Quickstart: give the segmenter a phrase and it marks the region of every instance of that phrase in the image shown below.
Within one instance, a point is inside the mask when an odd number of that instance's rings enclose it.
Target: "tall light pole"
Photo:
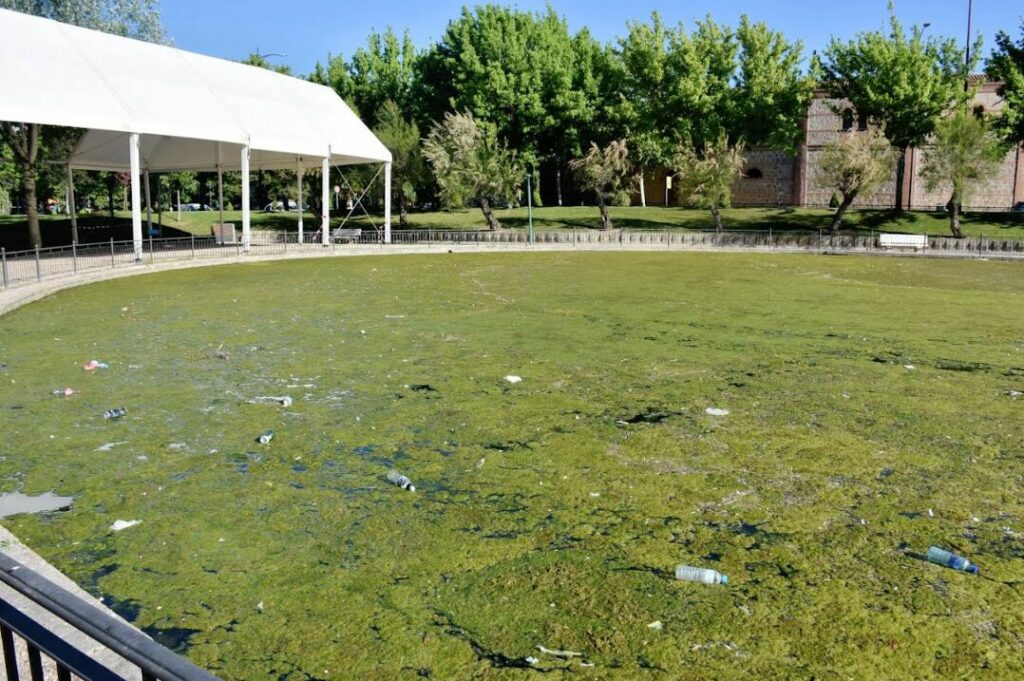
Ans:
[[[965,76],[964,91],[969,93],[971,53],[971,40],[973,9],[973,0],[968,0],[968,8],[967,31],[965,46]]]

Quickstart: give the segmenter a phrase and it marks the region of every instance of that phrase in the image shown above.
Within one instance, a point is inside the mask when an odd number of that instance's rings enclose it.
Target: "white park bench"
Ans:
[[[339,242],[339,241],[358,242],[361,236],[362,229],[352,229],[338,228],[332,233],[331,237],[332,241]]]
[[[908,234],[899,234],[881,233],[879,236],[879,246],[886,248],[912,248],[916,250],[924,249],[928,249],[928,239],[927,235]]]

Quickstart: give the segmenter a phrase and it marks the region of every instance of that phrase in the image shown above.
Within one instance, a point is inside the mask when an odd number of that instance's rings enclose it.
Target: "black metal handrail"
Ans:
[[[0,581],[124,659],[139,667],[143,681],[218,681],[216,677],[157,643],[136,629],[62,588],[8,556],[0,553]],[[43,680],[40,651],[56,661],[59,681],[70,678],[71,672],[85,681],[107,681],[122,680],[121,676],[103,666],[56,635],[42,623],[37,621],[0,599],[0,635],[8,681],[15,681],[19,679],[12,632],[16,632],[26,641],[31,678],[35,681]]]

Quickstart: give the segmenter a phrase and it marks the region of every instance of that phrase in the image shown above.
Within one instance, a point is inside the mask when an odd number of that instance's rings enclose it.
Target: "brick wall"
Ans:
[[[792,156],[781,151],[769,149],[751,149],[746,152],[747,161],[744,167],[745,176],[735,182],[733,188],[733,205],[742,206],[788,205],[792,202],[795,162]],[[761,177],[749,177],[750,171],[758,171]]]

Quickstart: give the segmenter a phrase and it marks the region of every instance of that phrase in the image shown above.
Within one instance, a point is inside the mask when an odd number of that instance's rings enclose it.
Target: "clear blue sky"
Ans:
[[[444,0],[173,0],[162,0],[161,7],[165,26],[177,47],[238,61],[254,51],[284,53],[288,57],[271,61],[287,63],[299,74],[306,74],[329,53],[350,56],[372,29],[394,28],[400,33],[407,28],[420,48],[441,37],[448,21],[457,16],[464,4],[484,4]],[[645,20],[652,11],[659,11],[667,24],[683,20],[688,24],[710,12],[716,21],[735,24],[742,13],[766,22],[790,38],[803,40],[807,52],[823,49],[832,33],[847,38],[860,31],[883,28],[887,18],[887,0],[703,0],[648,0],[520,0],[509,4],[524,10],[542,10],[550,3],[569,23],[572,32],[587,26],[598,39],[606,42],[624,34],[627,20]],[[966,35],[967,0],[897,0],[897,15],[906,24],[931,22],[930,32],[955,37],[962,43]],[[974,0],[974,28],[984,36],[986,56],[999,29],[1019,36],[1024,0]]]

